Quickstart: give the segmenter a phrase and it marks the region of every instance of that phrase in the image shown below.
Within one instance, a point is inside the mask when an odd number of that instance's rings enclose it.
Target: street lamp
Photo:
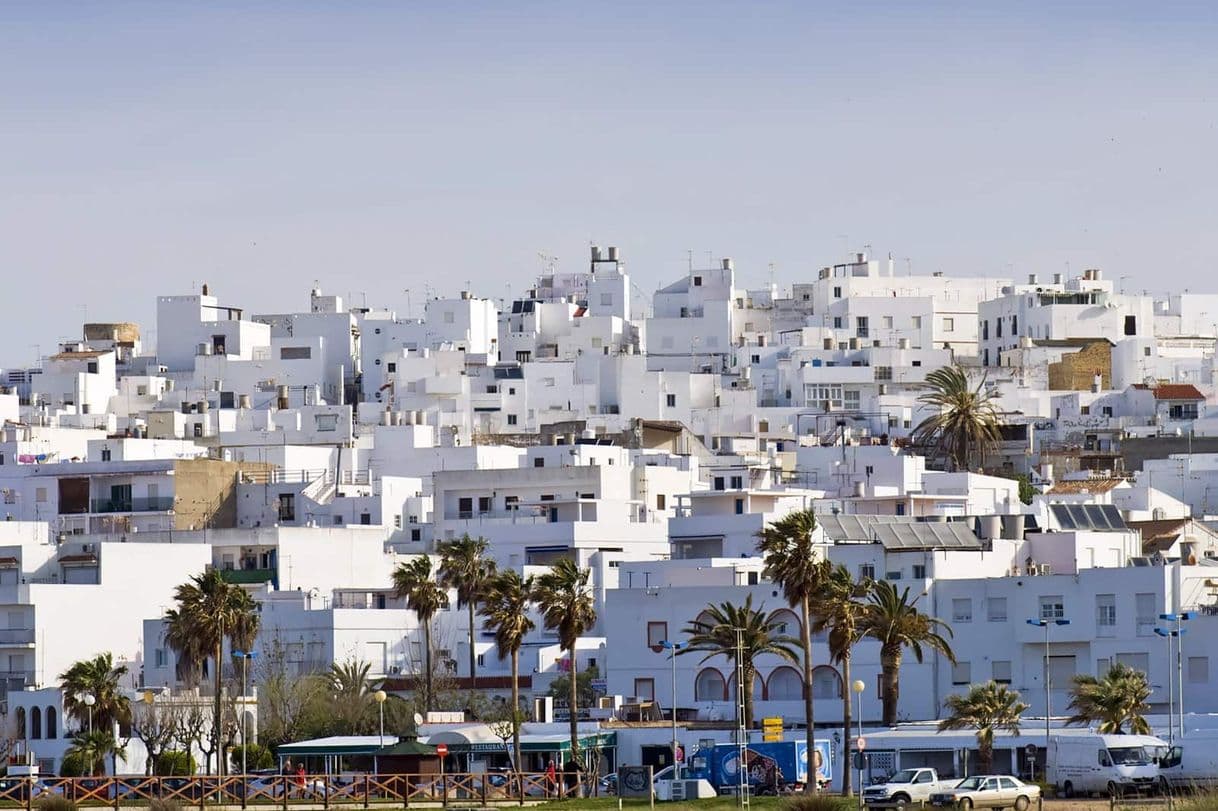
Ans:
[[[242,690],[240,711],[240,722],[242,753],[242,775],[248,775],[247,760],[248,744],[246,722],[246,697],[248,693],[247,680],[247,664],[249,660],[255,658],[257,654],[253,652],[237,650],[232,650],[232,656],[240,658],[242,663]]]
[[[1173,634],[1176,638],[1176,669],[1179,721],[1179,735],[1183,740],[1184,734],[1184,719],[1182,649],[1182,637],[1186,630],[1181,625],[1195,616],[1195,612],[1180,612],[1160,614],[1160,619],[1171,622],[1175,622],[1175,628]]]
[[[89,733],[93,734],[93,707],[96,703],[96,697],[90,693],[85,693],[78,698],[85,704],[88,709],[88,717]]]
[[[387,693],[383,690],[378,690],[372,695],[378,706],[380,726],[379,742],[382,749],[384,745],[384,704],[387,699]]]
[[[678,642],[663,640],[659,644],[662,649],[671,651],[670,658],[672,665],[671,675],[672,701],[670,712],[671,716],[672,748],[674,778],[679,779],[680,766],[678,760],[678,748],[676,706],[677,702],[676,655],[682,649],[688,646],[688,642]]]
[[[1070,625],[1070,620],[1063,618],[1049,619],[1045,618],[1027,619],[1027,625],[1043,627],[1045,631],[1044,676],[1046,704],[1045,717],[1045,756],[1047,765],[1050,734],[1051,700],[1051,684],[1049,650],[1049,630],[1052,625],[1065,626]]]
[[[145,690],[141,697],[142,702],[148,707],[150,727],[154,722],[153,716],[155,699],[155,693],[151,690]],[[150,752],[146,757],[146,773],[150,775],[153,773],[155,765]]]
[[[861,707],[862,695],[866,688],[865,682],[860,679],[855,679],[851,685],[851,690],[856,694],[857,700],[857,717],[858,731],[856,741],[863,738],[862,729],[862,712]],[[857,768],[857,784],[860,800],[860,806],[862,805],[863,771],[863,766],[860,761]],[[847,755],[849,755],[850,745],[849,739],[847,742]],[[850,768],[847,761],[846,768]]]

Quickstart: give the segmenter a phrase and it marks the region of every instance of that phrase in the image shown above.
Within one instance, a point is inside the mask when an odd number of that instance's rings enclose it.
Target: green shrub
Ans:
[[[50,795],[36,802],[35,808],[39,811],[77,811],[77,805],[67,798],[60,795]]]
[[[183,811],[182,806],[177,800],[172,799],[152,798],[149,802],[148,807],[148,811]]]
[[[61,777],[77,777],[86,776],[88,771],[88,765],[80,752],[68,752],[62,759],[59,773]]]
[[[794,795],[785,801],[783,805],[783,811],[856,811],[859,806],[856,799],[823,793],[805,793],[807,794]]]
[[[157,757],[154,766],[154,771],[157,776],[187,776],[195,774],[197,770],[196,760],[187,752],[179,750],[166,750]]]
[[[242,752],[245,751],[247,769],[252,770],[272,769],[275,765],[275,759],[269,748],[256,743],[250,743],[247,747],[235,746],[230,751],[230,760],[233,765],[234,773],[240,771],[242,764]]]

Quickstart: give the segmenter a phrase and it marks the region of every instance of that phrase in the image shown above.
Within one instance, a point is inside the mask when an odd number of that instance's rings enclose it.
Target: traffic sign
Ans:
[[[443,743],[440,743],[435,746],[436,754],[440,757],[445,757],[448,753],[448,749],[447,745]]]
[[[1025,746],[1025,754],[1030,758],[1034,758],[1037,753],[1037,745],[1030,743]]]
[[[865,750],[866,746],[866,739],[863,737],[858,737],[855,742],[855,746],[857,750],[861,751]]]
[[[762,725],[763,729],[766,728],[776,727],[781,728],[783,725],[783,717],[767,717],[762,719]]]
[[[780,732],[775,733],[763,732],[763,742],[783,742],[783,734]]]

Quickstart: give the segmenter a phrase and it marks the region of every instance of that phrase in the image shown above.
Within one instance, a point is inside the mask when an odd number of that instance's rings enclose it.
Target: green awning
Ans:
[[[421,743],[416,739],[405,739],[375,752],[376,757],[397,756],[436,756],[436,747]]]

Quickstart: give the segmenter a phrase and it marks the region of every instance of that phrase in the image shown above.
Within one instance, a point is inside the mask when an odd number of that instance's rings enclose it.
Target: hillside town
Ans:
[[[121,739],[125,754],[103,759],[107,772],[144,774],[164,752],[183,749],[195,772],[248,771],[255,741],[282,760],[366,754],[413,739],[451,747],[454,771],[509,766],[542,773],[551,759],[594,747],[612,764],[669,765],[699,744],[786,734],[821,742],[833,786],[851,789],[851,753],[869,743],[868,778],[914,764],[957,775],[973,734],[916,762],[885,741],[931,729],[949,715],[950,698],[988,684],[1020,693],[1025,738],[1002,747],[1001,772],[1035,777],[1046,754],[1022,751],[1076,714],[1078,676],[1100,679],[1121,666],[1145,675],[1147,717],[1163,739],[1207,726],[1218,705],[1218,435],[1215,389],[1218,294],[1130,292],[1100,269],[1004,278],[917,274],[866,251],[747,290],[730,258],[691,262],[679,279],[628,271],[629,248],[592,246],[586,260],[546,268],[510,299],[436,283],[423,301],[360,303],[318,288],[280,291],[280,312],[251,312],[241,291],[188,282],[155,298],[155,324],[89,322],[32,365],[0,370],[0,576],[3,722],[10,755],[58,776],[85,728]]]

